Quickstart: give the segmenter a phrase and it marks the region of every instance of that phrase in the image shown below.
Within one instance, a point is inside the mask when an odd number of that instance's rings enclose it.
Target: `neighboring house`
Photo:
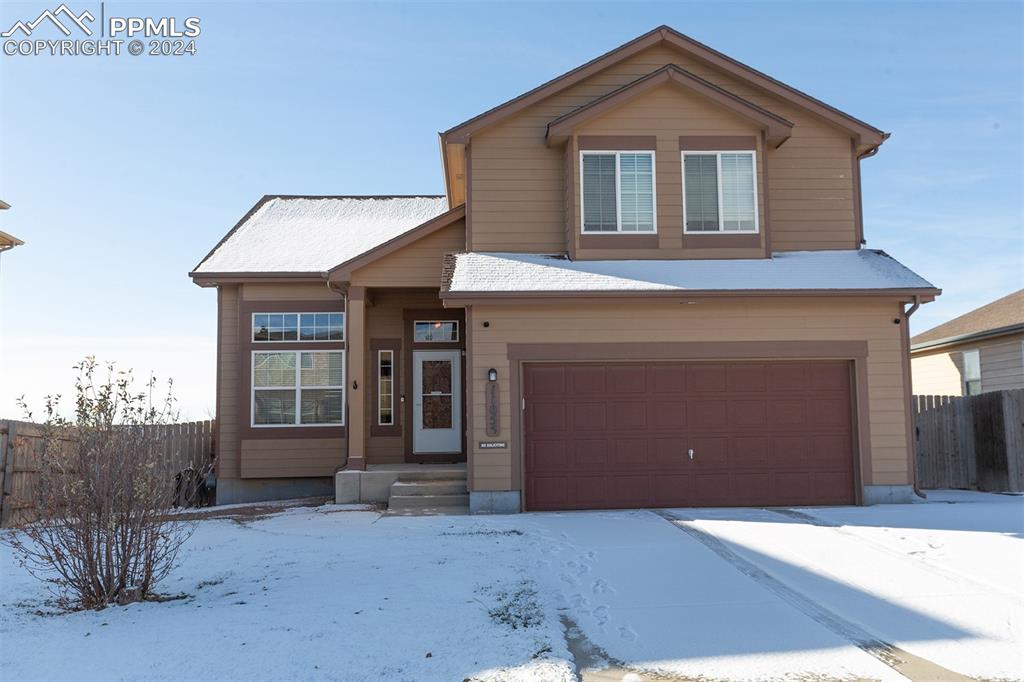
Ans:
[[[452,477],[452,463],[467,462],[469,503],[473,512],[708,505],[845,504],[911,500],[913,480],[907,316],[941,292],[881,251],[863,249],[859,161],[876,153],[888,134],[663,26],[561,76],[440,134],[446,197],[267,196],[259,201],[190,274],[198,285],[218,288],[218,501],[224,502],[336,490],[338,501],[389,499],[406,502],[410,475]],[[464,499],[439,493],[438,504]]]
[[[5,232],[0,231],[0,253],[25,243],[23,241]],[[10,209],[10,205],[0,199],[0,210],[5,210]]]
[[[911,338],[913,392],[920,395],[975,395],[984,392],[1024,388],[1024,288]]]

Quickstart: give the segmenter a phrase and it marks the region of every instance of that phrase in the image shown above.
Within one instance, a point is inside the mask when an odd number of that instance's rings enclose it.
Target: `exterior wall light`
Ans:
[[[497,370],[494,368],[489,369],[487,375],[488,377],[488,381],[493,382],[497,381]]]

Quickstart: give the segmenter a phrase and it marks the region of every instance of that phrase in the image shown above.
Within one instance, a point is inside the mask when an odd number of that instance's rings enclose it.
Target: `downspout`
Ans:
[[[914,413],[912,399],[912,380],[910,364],[909,319],[920,306],[920,297],[915,295],[911,307],[902,312],[902,322],[904,327],[901,331],[901,345],[903,349],[904,359],[903,377],[905,385],[906,412],[909,418],[907,426],[908,430],[908,443],[909,449],[908,456],[912,473],[912,485],[914,493],[923,500],[928,498],[918,485],[916,451],[917,433],[913,417]]]
[[[348,301],[346,289],[338,286],[330,280],[328,274],[324,273],[327,286],[329,290],[342,296],[344,301],[344,338],[347,346],[347,340],[349,337],[348,326],[349,322],[348,309]],[[341,465],[336,471],[343,469],[347,466],[349,458],[350,439],[347,432],[349,424],[349,404],[346,398],[344,419],[346,431],[344,454],[344,460]],[[344,375],[346,379],[345,391],[348,391],[347,380],[349,376],[349,355],[347,352],[343,354],[345,359],[344,368]]]

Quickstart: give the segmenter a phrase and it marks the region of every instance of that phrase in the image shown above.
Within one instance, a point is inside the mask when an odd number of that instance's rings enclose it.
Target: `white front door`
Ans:
[[[413,351],[413,454],[446,453],[461,453],[461,351],[457,350]]]

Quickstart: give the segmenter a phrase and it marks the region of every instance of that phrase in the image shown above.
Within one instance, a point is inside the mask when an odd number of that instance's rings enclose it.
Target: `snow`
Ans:
[[[449,209],[445,197],[421,196],[417,197],[338,197],[332,198],[270,197],[196,268],[196,273],[273,272],[324,272],[405,233]]]
[[[484,517],[392,517],[325,504],[319,507],[291,507],[270,516],[203,519],[182,555],[183,562],[163,587],[166,593],[186,593],[185,599],[67,614],[51,614],[43,587],[19,568],[7,546],[0,549],[0,679],[122,679],[573,680],[578,645],[567,644],[563,620],[617,668],[705,679],[904,679],[897,672],[736,567],[662,516],[646,511],[592,512]],[[785,510],[683,509],[665,512],[720,540],[729,550],[826,610],[917,656],[967,676],[1023,679],[1024,497],[941,491],[922,504]]]
[[[454,265],[448,291],[455,293],[487,292],[586,291],[789,290],[827,290],[934,289],[933,285],[881,251],[862,249],[774,253],[771,259],[634,260],[572,261],[558,255],[472,252],[453,255]]]

